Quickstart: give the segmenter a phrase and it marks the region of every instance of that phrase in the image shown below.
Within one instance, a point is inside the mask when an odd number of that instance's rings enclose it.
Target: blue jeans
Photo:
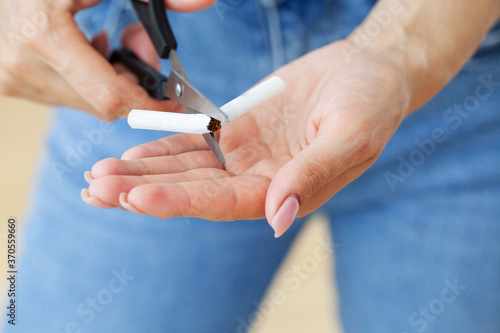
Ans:
[[[342,322],[345,332],[500,332],[500,85],[500,36],[497,30],[491,33],[481,49],[452,82],[429,103],[406,119],[372,168],[336,195],[319,210],[330,217],[332,236],[335,242],[336,270]],[[15,327],[7,324],[6,332],[244,332],[274,273],[304,223],[300,218],[282,238],[274,239],[272,231],[264,220],[218,223],[188,218],[157,219],[118,210],[103,210],[85,205],[80,199],[80,189],[87,186],[82,175],[98,160],[111,156],[119,157],[127,148],[163,137],[165,133],[131,130],[123,119],[107,124],[78,111],[61,108],[54,113],[22,242],[24,247],[18,282],[18,318]],[[364,0],[263,1],[224,1],[209,9],[193,14],[169,14],[170,20],[179,42],[179,55],[192,82],[208,97],[221,106],[278,67],[314,49],[344,37],[366,17],[374,1]],[[103,28],[107,29],[116,48],[123,27],[136,20],[126,0],[109,0],[78,15],[79,24],[90,37]]]

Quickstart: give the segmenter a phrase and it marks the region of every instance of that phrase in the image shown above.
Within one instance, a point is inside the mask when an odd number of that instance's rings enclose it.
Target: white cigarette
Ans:
[[[220,129],[221,123],[204,114],[183,114],[167,112],[143,110],[133,109],[128,116],[128,124],[135,129],[143,129],[198,134],[213,132]],[[282,92],[284,88],[284,83],[281,78],[274,76],[249,90],[220,108],[228,117],[228,121],[223,124],[228,124],[256,107]]]
[[[227,123],[231,122],[265,102],[282,92],[285,85],[283,80],[279,76],[274,76],[252,88],[226,104],[220,108],[228,117]]]
[[[128,116],[128,122],[131,127],[135,129],[140,129],[155,130],[177,132],[197,134],[202,134],[210,132],[208,128],[211,118],[204,114],[187,114],[167,112],[133,109]]]

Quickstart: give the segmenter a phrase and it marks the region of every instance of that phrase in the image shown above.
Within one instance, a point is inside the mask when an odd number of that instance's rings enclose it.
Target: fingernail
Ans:
[[[289,195],[285,200],[277,212],[271,223],[271,225],[275,232],[275,238],[279,237],[288,229],[295,219],[297,215],[299,208],[299,203],[297,195]]]
[[[123,209],[134,212],[135,213],[143,215],[147,215],[146,214],[130,203],[128,201],[128,194],[125,192],[124,192],[119,195],[119,200],[120,204],[123,208]]]
[[[92,183],[94,179],[91,172],[90,171],[86,171],[84,174],[84,178],[88,184],[91,184]]]
[[[101,208],[108,209],[114,208],[117,206],[110,204],[106,203],[97,198],[90,196],[89,190],[87,188],[83,188],[81,191],[81,197],[84,202],[90,205]]]

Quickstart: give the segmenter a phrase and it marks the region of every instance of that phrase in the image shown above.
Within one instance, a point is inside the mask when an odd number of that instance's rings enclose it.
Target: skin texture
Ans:
[[[346,39],[329,45],[310,53],[272,74],[280,76],[286,83],[285,93],[261,106],[220,131],[220,145],[227,161],[224,169],[218,165],[200,135],[177,135],[132,148],[119,159],[108,159],[98,162],[85,176],[91,185],[81,193],[85,202],[103,208],[120,207],[127,210],[159,217],[189,216],[215,220],[230,220],[266,217],[278,236],[285,232],[296,216],[303,216],[315,210],[350,182],[357,178],[373,164],[401,122],[408,114],[424,104],[452,79],[473,53],[488,30],[500,16],[500,0],[412,0],[380,0],[362,25]],[[102,35],[89,44],[77,30],[73,20],[73,13],[98,1],[68,1],[59,16],[54,16],[40,37],[21,45],[23,60],[15,60],[11,52],[2,52],[0,78],[3,93],[18,95],[48,103],[68,105],[82,109],[108,120],[124,114],[137,105],[142,109],[165,110],[180,107],[151,100],[147,97],[131,99],[122,93],[138,88],[130,74],[122,69],[110,67],[101,55],[106,48],[106,40]],[[135,51],[143,60],[157,65],[154,50],[140,27],[131,27],[124,36],[125,45]],[[0,10],[3,15],[8,12],[13,19],[1,20],[0,46],[6,45],[6,32],[18,23],[23,14],[19,9],[35,7],[17,5],[27,0],[2,0]],[[359,42],[360,37],[385,9],[390,12],[390,22],[364,44]],[[179,1],[168,1],[170,9],[194,10],[209,5],[212,1]],[[28,82],[32,77],[44,77],[45,87],[38,82]],[[34,63],[25,68],[23,61]],[[85,77],[86,73],[93,73],[93,77]]]
[[[126,116],[131,109],[138,107],[175,111],[183,110],[181,106],[173,102],[160,102],[153,99],[136,83],[136,79],[121,66],[112,66],[105,57],[108,48],[106,35],[100,34],[90,43],[78,28],[74,20],[74,14],[80,10],[96,5],[101,0],[0,0],[0,72],[0,93],[53,105],[63,105],[82,110],[92,114],[104,120],[113,120],[120,116]],[[153,48],[143,29],[132,25],[123,36],[124,47],[133,51],[154,66],[158,66],[158,61],[155,54],[151,52]],[[199,10],[213,4],[216,0],[165,0],[166,5],[169,9],[181,11]]]
[[[348,63],[343,54],[339,42],[313,52],[276,72],[286,83],[286,93],[240,118],[220,131],[220,144],[226,159],[225,170],[218,165],[201,136],[181,134],[131,149],[124,154],[122,160],[107,159],[97,163],[90,172],[94,179],[89,187],[90,195],[109,205],[120,205],[119,196],[122,192],[128,193],[128,202],[144,213],[163,218],[182,215],[200,217],[213,220],[230,220],[267,217],[271,220],[288,193],[297,194],[301,204],[301,215],[310,213],[348,183],[356,178],[373,163],[403,118],[403,111],[407,108],[409,97],[401,70],[378,55],[363,55]],[[386,83],[383,90],[374,89],[383,79]],[[303,81],[300,87],[291,83]]]
[[[129,149],[121,159],[106,159],[97,163],[87,175],[91,184],[83,193],[85,202],[104,208],[116,207],[162,218],[189,216],[215,220],[267,218],[277,237],[285,232],[297,215],[302,216],[314,211],[345,186],[357,178],[373,164],[403,119],[414,110],[423,105],[452,79],[474,52],[487,32],[498,19],[500,2],[485,0],[473,3],[467,0],[419,1],[397,1],[400,6],[394,11],[394,0],[379,2],[365,22],[348,38],[312,52],[273,73],[284,79],[286,86],[284,96],[269,101],[220,131],[220,145],[227,161],[224,169],[218,165],[201,136],[181,134]],[[381,12],[393,8],[391,22],[367,44],[359,44],[359,37]],[[467,19],[468,25],[459,24]]]

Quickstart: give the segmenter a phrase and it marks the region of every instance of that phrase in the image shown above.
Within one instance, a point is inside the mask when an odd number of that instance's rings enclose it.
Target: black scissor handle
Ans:
[[[164,0],[149,0],[149,2],[145,2],[138,0],[131,0],[134,8],[139,18],[149,35],[157,51],[159,57],[164,59],[168,58],[172,49],[177,50],[177,43],[174,35],[169,23],[164,2]]]
[[[113,63],[118,62],[123,64],[137,76],[139,80],[139,83],[148,93],[152,97],[159,100],[164,100],[168,99],[164,93],[164,86],[168,79],[168,78],[149,65],[138,58],[131,52],[126,50],[118,50],[113,52],[109,62]]]
[[[145,2],[138,0],[130,0],[140,20],[147,32],[156,49],[158,56],[165,59],[169,57],[171,49],[177,50],[177,43],[169,23],[164,2],[164,0],[149,0],[149,2]],[[131,51],[123,50],[114,51],[110,59],[111,63],[119,62],[123,64],[137,76],[140,84],[148,93],[152,97],[159,100],[169,99],[164,95],[164,86],[168,78],[135,56]]]

